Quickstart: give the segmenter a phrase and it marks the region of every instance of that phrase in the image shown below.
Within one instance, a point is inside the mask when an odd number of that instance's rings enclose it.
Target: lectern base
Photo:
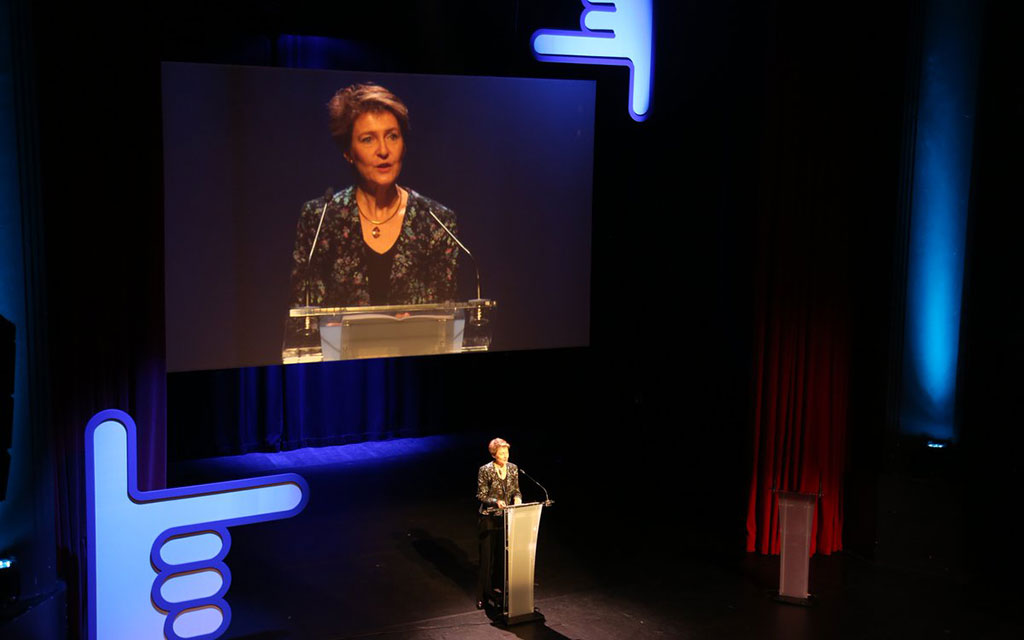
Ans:
[[[815,606],[816,601],[813,595],[809,594],[806,598],[802,598],[793,596],[786,596],[776,593],[773,598],[775,600],[787,604],[808,607]]]
[[[531,622],[541,622],[546,621],[544,617],[539,611],[535,610],[534,612],[515,616],[502,616],[501,623],[506,626],[511,626]]]

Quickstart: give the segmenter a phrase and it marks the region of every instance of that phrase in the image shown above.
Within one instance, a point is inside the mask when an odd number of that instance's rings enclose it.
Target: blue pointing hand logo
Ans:
[[[584,7],[580,20],[581,31],[538,30],[532,36],[532,50],[540,61],[585,64],[621,65],[629,67],[629,113],[635,121],[645,121],[650,108],[653,74],[653,17],[652,0],[581,0]]]
[[[230,622],[230,609],[224,599],[232,576],[223,561],[231,544],[227,527],[291,517],[301,511],[308,500],[309,488],[302,476],[287,474],[146,492],[137,489],[136,427],[130,416],[121,411],[109,410],[95,414],[86,427],[86,480],[89,593],[88,597],[89,637],[93,640],[118,639],[207,639],[222,636]]]

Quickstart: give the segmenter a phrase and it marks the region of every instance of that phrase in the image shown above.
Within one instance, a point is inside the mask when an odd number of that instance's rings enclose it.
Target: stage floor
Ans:
[[[349,638],[429,640],[509,638],[538,639],[758,639],[1001,638],[1024,637],[1024,627],[1009,594],[984,593],[946,578],[874,565],[846,554],[812,558],[810,581],[816,604],[808,608],[776,603],[772,598],[778,579],[778,558],[741,553],[736,538],[709,524],[717,514],[688,506],[685,500],[665,499],[661,513],[651,507],[659,501],[628,499],[629,490],[604,491],[566,471],[566,456],[548,451],[547,464],[530,463],[529,473],[546,484],[557,504],[543,513],[537,555],[535,604],[547,620],[504,629],[474,608],[477,553],[475,537],[475,467],[488,461],[483,436],[439,437],[186,462],[171,465],[171,485],[194,484],[291,470],[305,476],[311,489],[306,511],[293,519],[234,528],[228,562],[233,580],[226,597],[233,617],[225,638],[339,640]],[[542,499],[543,493],[523,482],[527,499]]]

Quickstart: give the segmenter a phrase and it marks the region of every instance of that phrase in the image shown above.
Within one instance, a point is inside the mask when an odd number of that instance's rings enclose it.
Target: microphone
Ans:
[[[479,266],[475,258],[469,250],[441,220],[428,207],[427,211],[434,220],[456,243],[472,260],[476,278],[476,291],[477,297],[469,302],[475,305],[470,315],[469,323],[480,335],[473,338],[469,343],[476,345],[481,342],[485,346],[489,345],[490,339],[486,326],[489,320],[484,317],[484,309],[488,302],[482,298]]]
[[[428,208],[427,211],[434,220],[457,244],[470,258],[473,262],[476,276],[476,282],[477,300],[482,300],[481,294],[480,275],[478,264],[475,258],[469,250],[455,235],[436,215],[433,211]]]
[[[329,187],[325,190],[324,197],[325,201],[318,224],[307,259],[306,271],[307,271],[305,294],[305,305],[308,309],[310,305],[310,291],[312,272],[312,265],[311,260],[315,250],[326,212],[334,194],[333,187]],[[311,320],[309,316],[305,316],[305,334],[308,338],[312,333]]]
[[[530,480],[544,491],[545,497],[544,506],[550,506],[555,503],[550,498],[548,492],[545,487],[538,482],[525,472],[526,471],[519,466],[519,471],[528,479]]]
[[[325,217],[327,207],[328,207],[334,194],[333,187],[328,187],[325,192],[324,196],[325,202],[314,238],[307,259],[307,269],[309,266],[316,247],[316,243]],[[308,281],[307,283],[307,307],[308,305]]]

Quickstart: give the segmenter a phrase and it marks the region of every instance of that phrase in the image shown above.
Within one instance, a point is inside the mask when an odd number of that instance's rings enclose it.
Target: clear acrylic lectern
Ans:
[[[346,307],[300,307],[290,309],[281,359],[284,364],[398,356],[424,355],[488,350],[491,342],[491,315],[496,305],[496,301],[480,299],[462,303]]]

